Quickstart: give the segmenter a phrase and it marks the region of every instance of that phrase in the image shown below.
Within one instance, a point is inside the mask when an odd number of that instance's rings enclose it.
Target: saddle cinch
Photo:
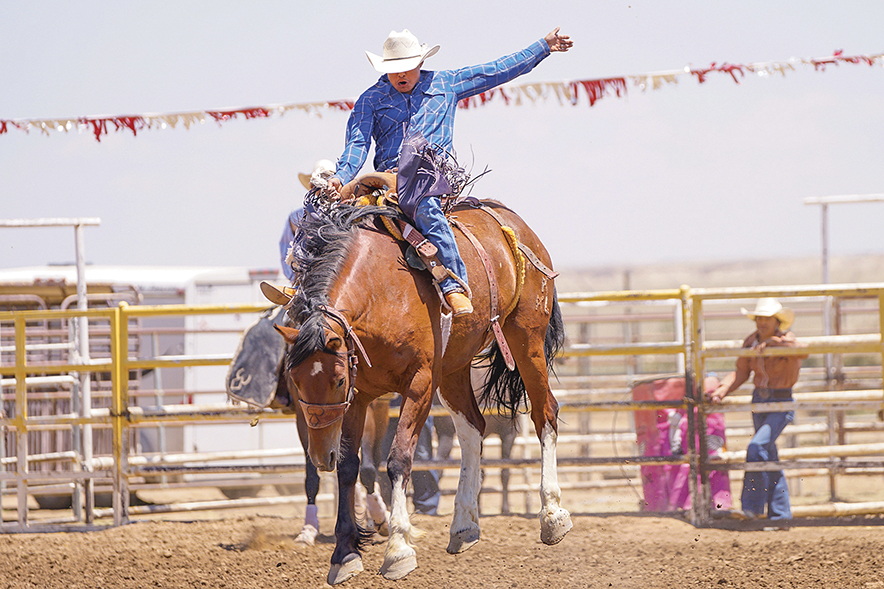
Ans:
[[[408,263],[416,268],[429,270],[443,307],[447,311],[448,307],[439,285],[445,278],[452,277],[463,286],[469,298],[473,298],[466,283],[438,261],[436,247],[425,238],[412,226],[401,218],[394,220],[380,216],[386,228],[394,238],[408,242],[415,250],[425,268],[422,268],[409,259]],[[560,274],[544,265],[529,247],[518,241],[515,233],[495,211],[474,198],[466,198],[458,196],[443,197],[443,210],[449,211],[457,204],[466,203],[488,214],[499,224],[512,253],[516,266],[518,281],[512,305],[502,314],[507,317],[518,302],[524,282],[525,272],[525,259],[529,260],[535,267],[551,280]],[[395,189],[397,176],[390,172],[366,174],[352,181],[342,188],[341,200],[351,201],[358,206],[376,205],[398,207],[397,196]],[[446,215],[451,225],[462,233],[474,247],[483,263],[490,288],[490,326],[509,370],[514,370],[515,364],[499,323],[498,287],[493,266],[487,253],[481,243],[466,226],[450,216]]]

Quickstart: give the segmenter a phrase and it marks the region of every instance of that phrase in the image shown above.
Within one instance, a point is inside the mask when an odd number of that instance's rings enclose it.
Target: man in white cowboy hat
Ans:
[[[284,227],[279,243],[281,264],[284,275],[291,281],[294,277],[294,272],[287,260],[288,253],[294,241],[298,225],[304,214],[304,208],[302,207],[291,212]],[[315,188],[325,188],[330,177],[334,174],[335,166],[331,160],[321,159],[315,163],[311,174],[298,173],[299,180],[304,188],[309,191]],[[283,305],[283,299],[272,301]]]
[[[331,160],[325,159],[321,159],[315,163],[311,174],[300,173],[298,174],[300,182],[308,191],[316,187],[325,187],[328,180],[335,172],[335,165]]]
[[[710,401],[717,403],[748,380],[750,373],[754,373],[752,403],[792,402],[792,388],[798,379],[802,359],[809,357],[804,355],[739,357],[736,362],[736,370],[722,379],[720,386],[707,395]],[[767,517],[772,520],[791,519],[791,512],[788,485],[783,471],[747,471],[744,476],[740,515],[749,518],[762,517],[767,506]],[[772,298],[760,298],[753,312],[741,309],[742,313],[755,323],[757,329],[744,340],[743,346],[760,352],[769,347],[803,348],[789,329],[796,314]],[[755,433],[747,448],[747,462],[778,461],[776,440],[787,424],[794,420],[794,411],[753,412]]]
[[[367,158],[372,139],[375,143],[374,169],[378,171],[394,170],[398,167],[404,141],[419,138],[440,155],[453,154],[453,131],[454,115],[458,101],[484,92],[530,71],[552,52],[566,52],[574,44],[556,29],[524,50],[486,64],[445,71],[429,71],[420,69],[423,62],[439,50],[439,45],[429,46],[420,43],[415,35],[406,29],[401,32],[392,31],[384,43],[381,56],[366,52],[369,61],[383,76],[358,98],[348,121],[345,150],[337,162],[336,173],[329,183],[336,191],[355,177]],[[400,205],[411,217],[418,231],[438,248],[438,258],[442,264],[467,284],[466,269],[458,251],[454,236],[442,212],[438,191],[421,191],[409,197],[411,211],[403,202],[403,181],[399,178]],[[461,285],[454,278],[447,278],[439,285],[455,316],[472,313],[472,306]]]

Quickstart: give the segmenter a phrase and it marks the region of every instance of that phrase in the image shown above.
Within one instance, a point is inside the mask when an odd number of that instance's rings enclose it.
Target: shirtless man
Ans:
[[[809,357],[805,355],[739,357],[736,362],[736,370],[722,379],[719,387],[706,395],[712,403],[720,403],[723,397],[740,387],[754,373],[752,403],[792,402],[792,388],[798,379],[802,359]],[[787,481],[783,471],[746,471],[741,498],[742,516],[753,519],[763,516],[766,505],[768,519],[792,519]],[[744,340],[743,347],[754,349],[759,352],[770,347],[803,347],[789,330],[794,320],[794,312],[772,298],[761,298],[752,313],[743,308],[742,313],[755,322],[757,329]],[[778,461],[776,440],[788,423],[794,420],[794,411],[753,412],[755,434],[747,446],[747,462]]]

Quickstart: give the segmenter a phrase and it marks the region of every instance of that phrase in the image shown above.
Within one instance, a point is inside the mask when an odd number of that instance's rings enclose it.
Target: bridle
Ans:
[[[357,348],[362,355],[368,366],[372,366],[370,361],[361,342],[344,315],[332,306],[320,305],[319,309],[327,319],[331,319],[345,330],[344,338],[347,348],[346,352],[334,352],[326,349],[326,353],[346,357],[349,371],[349,382],[347,400],[342,403],[318,404],[307,403],[299,398],[299,403],[310,429],[321,429],[341,420],[355,397],[355,384],[358,362]]]

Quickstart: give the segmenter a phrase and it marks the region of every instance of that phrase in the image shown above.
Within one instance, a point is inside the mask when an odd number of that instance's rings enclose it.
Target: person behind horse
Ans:
[[[433,71],[421,70],[422,63],[439,50],[439,44],[431,47],[421,43],[407,28],[401,32],[392,31],[384,42],[382,56],[366,52],[370,62],[383,76],[358,98],[348,121],[345,149],[328,184],[338,193],[345,183],[354,179],[367,158],[371,140],[375,142],[374,168],[378,171],[396,170],[399,166],[404,145],[408,142],[418,146],[422,143],[441,157],[451,157],[453,153],[453,127],[455,110],[459,101],[484,92],[530,71],[553,51],[567,51],[573,45],[568,36],[560,35],[556,29],[524,50],[485,64],[453,70]],[[460,281],[449,276],[441,281],[440,288],[455,317],[472,313],[472,304],[467,295],[467,274],[452,231],[441,208],[440,193],[431,188],[448,184],[440,170],[436,169],[429,175],[436,177],[429,188],[426,182],[400,176],[397,181],[400,205],[412,219],[418,231],[438,249],[438,258]]]
[[[296,274],[288,261],[290,248],[294,245],[297,233],[298,224],[305,213],[305,207],[300,207],[291,212],[284,227],[279,243],[281,264],[284,275],[291,282]],[[328,180],[334,172],[334,163],[327,159],[323,159],[316,162],[311,174],[299,173],[299,180],[304,188],[309,191],[314,188],[326,186]]]
[[[739,388],[754,371],[753,403],[792,402],[792,388],[798,380],[802,359],[809,357],[805,355],[739,357],[736,362],[736,370],[722,379],[719,387],[707,394],[711,402],[718,403],[728,394]],[[787,481],[783,471],[746,471],[744,479],[741,500],[742,511],[738,515],[752,519],[763,516],[766,505],[769,520],[792,519]],[[759,353],[769,347],[803,348],[789,329],[794,320],[794,312],[772,298],[761,298],[752,313],[742,308],[742,313],[755,322],[757,329],[744,340],[742,347],[755,349]],[[747,448],[747,462],[778,461],[776,440],[787,424],[794,420],[794,411],[754,412],[753,419],[755,433]]]

